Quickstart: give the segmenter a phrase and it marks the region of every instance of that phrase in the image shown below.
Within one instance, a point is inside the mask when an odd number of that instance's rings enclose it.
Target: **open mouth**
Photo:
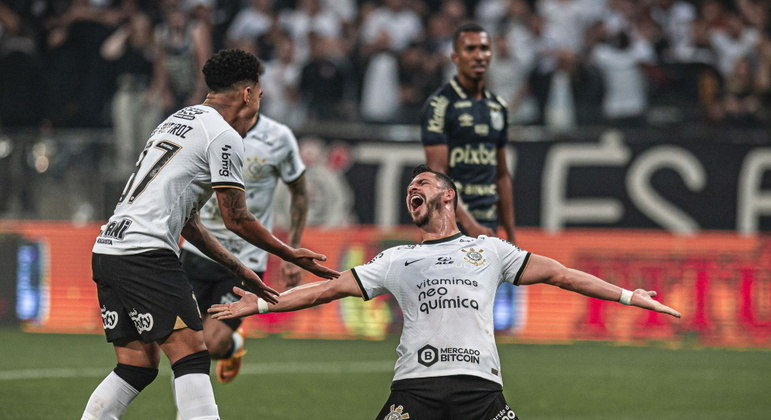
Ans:
[[[420,206],[424,204],[425,201],[424,198],[419,195],[415,195],[411,196],[409,200],[410,210],[413,212],[417,210]]]

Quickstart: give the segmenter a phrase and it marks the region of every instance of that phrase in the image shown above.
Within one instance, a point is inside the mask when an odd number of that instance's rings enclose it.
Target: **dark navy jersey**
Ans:
[[[425,104],[421,115],[421,139],[424,146],[439,145],[448,145],[448,174],[455,182],[459,193],[474,218],[484,225],[493,226],[497,225],[497,205],[498,197],[496,185],[497,159],[497,149],[505,147],[507,140],[507,110],[505,101],[488,91],[484,90],[484,98],[479,100],[469,97],[455,77],[430,97]]]

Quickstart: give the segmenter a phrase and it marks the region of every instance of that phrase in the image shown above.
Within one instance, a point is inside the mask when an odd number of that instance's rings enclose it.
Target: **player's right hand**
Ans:
[[[294,250],[294,258],[289,261],[321,278],[328,279],[333,279],[339,277],[341,273],[319,264],[318,261],[326,261],[327,257],[323,255],[304,248],[299,248]]]
[[[238,273],[242,280],[242,285],[249,291],[268,302],[273,304],[278,303],[276,296],[278,296],[279,292],[265,284],[259,276],[253,271],[249,269],[243,269]]]

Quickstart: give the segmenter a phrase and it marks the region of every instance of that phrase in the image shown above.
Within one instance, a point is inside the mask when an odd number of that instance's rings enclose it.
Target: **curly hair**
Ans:
[[[264,73],[264,68],[259,59],[252,54],[236,49],[225,49],[218,52],[207,60],[202,70],[207,85],[210,90],[214,92],[219,92],[233,87],[240,82],[249,82],[253,84],[259,82],[259,77]]]

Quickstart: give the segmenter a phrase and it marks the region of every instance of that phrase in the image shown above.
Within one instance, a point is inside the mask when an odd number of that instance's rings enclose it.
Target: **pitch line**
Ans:
[[[394,360],[382,360],[384,361],[330,362],[307,362],[303,361],[274,363],[244,363],[239,375],[264,375],[287,374],[324,374],[359,373],[375,373],[392,372],[394,367]],[[7,381],[37,379],[82,378],[104,377],[109,372],[109,366],[98,368],[85,368],[81,369],[67,368],[25,369],[0,371],[0,381]],[[162,367],[160,374],[169,374],[169,370]]]

